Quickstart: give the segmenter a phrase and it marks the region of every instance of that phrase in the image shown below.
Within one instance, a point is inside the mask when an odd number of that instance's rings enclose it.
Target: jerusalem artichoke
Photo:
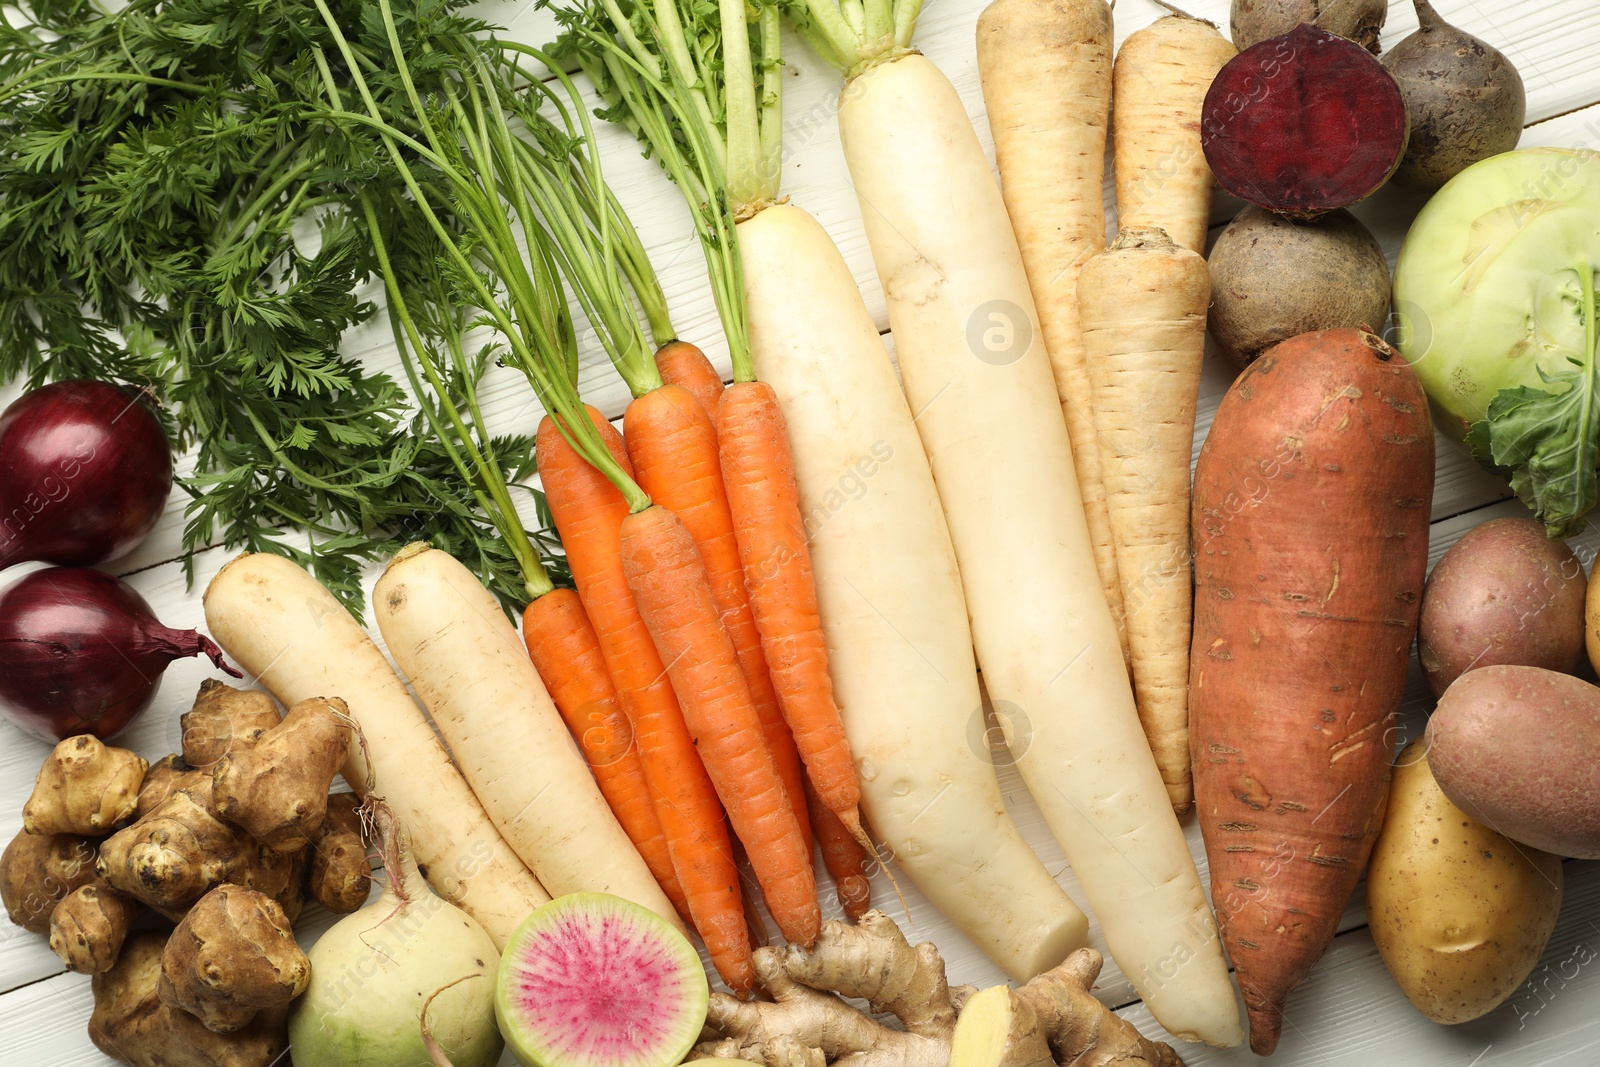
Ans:
[[[329,787],[349,752],[350,742],[348,707],[339,699],[312,698],[295,704],[280,723],[266,732],[254,746],[224,754],[213,767],[215,809],[219,816],[235,824],[268,847],[281,852],[303,851],[324,821]]]
[[[360,799],[350,792],[329,795],[323,828],[308,850],[308,890],[311,897],[333,912],[348,913],[360,909],[370,894],[371,868],[361,832],[361,823],[357,810]]]
[[[84,734],[66,738],[56,745],[41,767],[32,793],[23,810],[24,828],[28,833],[42,835],[67,833],[91,837],[108,835],[116,824],[133,815],[148,762],[129,750],[106,746],[94,735]]]
[[[71,972],[97,974],[108,971],[117,961],[133,920],[141,910],[139,903],[127,895],[103,885],[89,884],[78,888],[64,898],[52,912],[49,930],[50,947]]]
[[[276,901],[254,890],[230,884],[213,889],[189,910],[168,940],[162,955],[158,994],[161,1004],[191,1013],[214,1033],[233,1033],[248,1025],[260,1010],[286,1005],[306,989],[310,979],[310,961],[295,941],[290,921]]]
[[[140,790],[135,815],[136,820],[143,819],[176,790],[189,788],[201,780],[210,778],[210,771],[196,769],[185,761],[180,754],[170,754],[149,767]]]
[[[45,934],[49,932],[51,915],[57,904],[71,892],[95,879],[95,847],[93,841],[71,834],[37,835],[23,831],[11,842],[0,856],[0,895],[12,923],[34,933]]]
[[[182,758],[192,767],[208,769],[226,754],[251,748],[282,721],[277,704],[269,694],[261,691],[237,689],[214,678],[202,682],[192,709],[181,716]]]

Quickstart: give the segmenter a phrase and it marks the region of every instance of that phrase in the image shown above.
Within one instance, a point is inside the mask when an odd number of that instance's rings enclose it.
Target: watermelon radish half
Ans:
[[[517,1060],[526,1067],[672,1067],[680,1062],[700,1036],[706,1016],[710,988],[696,949],[675,929],[648,909],[607,893],[582,892],[561,897],[537,909],[515,932],[501,954],[496,993],[497,1024]]]

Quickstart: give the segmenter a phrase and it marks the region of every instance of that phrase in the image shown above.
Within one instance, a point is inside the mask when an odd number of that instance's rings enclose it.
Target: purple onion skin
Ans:
[[[101,381],[69,381],[49,384],[24,395],[0,413],[0,569],[28,560],[68,566],[92,566],[126,555],[146,537],[158,521],[173,485],[172,450],[158,422],[139,395]]]
[[[161,625],[144,599],[129,585],[106,573],[86,568],[48,568],[26,575],[0,595],[0,712],[28,733],[51,743],[85,732],[107,741],[126,727],[153,702],[164,670],[173,660],[203,654],[227,674],[240,675],[223,661],[220,649],[199,632],[174,630]]]

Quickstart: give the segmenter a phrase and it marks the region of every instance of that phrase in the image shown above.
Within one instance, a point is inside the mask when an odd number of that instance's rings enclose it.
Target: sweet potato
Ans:
[[[1301,335],[1271,349],[1241,375],[1222,402],[1197,467],[1193,501],[1196,593],[1191,675],[1191,745],[1197,805],[1210,865],[1214,905],[1249,1014],[1251,1048],[1264,1056],[1277,1046],[1284,1000],[1321,956],[1367,860],[1382,819],[1393,740],[1387,732],[1401,699],[1426,569],[1435,448],[1426,399],[1411,366],[1377,337],[1355,329]]]

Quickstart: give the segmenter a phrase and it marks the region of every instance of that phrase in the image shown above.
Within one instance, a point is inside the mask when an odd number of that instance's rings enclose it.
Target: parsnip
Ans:
[[[918,53],[876,64],[854,76],[842,95],[839,116],[843,143],[888,308],[904,382],[947,517],[969,609],[978,661],[1001,716],[1018,767],[1076,872],[1102,927],[1112,954],[1163,1026],[1178,1036],[1226,1046],[1241,1040],[1238,1014],[1217,934],[1186,843],[1141,729],[1110,611],[1105,605],[1063,421],[1058,413],[1043,345],[1019,343],[1004,353],[970,344],[968,326],[976,313],[1000,300],[1019,309],[1037,337],[1037,320],[1021,259],[997,188],[959,96],[933,64]]]
[[[339,602],[306,571],[282,556],[246,553],[229,562],[213,579],[203,596],[208,629],[232,659],[258,679],[286,707],[315,696],[336,695],[344,699],[368,743],[364,750],[355,745],[343,773],[360,793],[379,788],[408,831],[435,890],[474,917],[501,947],[529,912],[550,899],[538,881],[505,843],[460,775],[423,714],[378,648]]]
[[[1175,809],[1182,813],[1192,806],[1187,699],[1192,608],[1189,532],[1189,488],[1197,393],[1204,356],[1206,315],[1211,282],[1204,258],[1176,245],[1160,230],[1124,229],[1108,251],[1086,264],[1079,285],[1084,340],[1094,392],[1095,422],[1107,447],[1106,480],[1110,518],[1117,543],[1139,717]]]
[[[980,16],[977,28],[977,57],[1004,198],[1027,272],[1070,439],[1075,470],[1094,549],[1097,570],[1126,656],[1129,652],[1118,560],[1107,509],[1102,444],[1093,420],[1092,390],[1080,333],[1077,287],[1082,264],[1105,248],[1104,155],[1112,94],[1112,12],[1104,0],[994,0]]]
[[[472,790],[508,844],[555,897],[581,891],[607,892],[647,907],[681,930],[681,920],[608,806],[511,623],[482,583],[450,554],[416,542],[395,555],[372,593],[373,614],[390,652],[430,714]]]
[[[1211,194],[1214,180],[1201,148],[1201,109],[1207,89],[1222,66],[1237,53],[1232,43],[1207,21],[1172,14],[1128,36],[1118,52],[1114,68],[1113,159],[1119,228],[1161,228],[1181,247],[1204,255],[1210,216]]]
[[[960,929],[1011,975],[1022,981],[1052,966],[1086,941],[1087,921],[1024,842],[1005,809],[983,737],[983,716],[960,578],[925,453],[889,360],[849,270],[825,231],[800,208],[777,204],[738,225],[753,355],[759,376],[777,392],[790,432],[836,688],[859,774],[865,816],[902,871]]]

